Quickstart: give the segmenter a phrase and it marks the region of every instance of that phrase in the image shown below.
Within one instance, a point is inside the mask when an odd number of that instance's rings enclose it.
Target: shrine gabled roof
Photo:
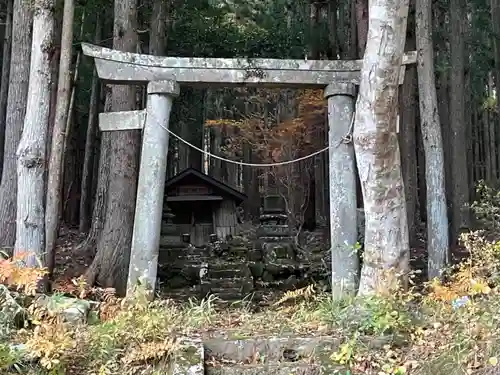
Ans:
[[[202,182],[207,185],[211,187],[222,194],[231,198],[239,204],[246,200],[247,196],[243,193],[242,193],[228,185],[194,168],[188,168],[166,181],[165,188],[167,189],[171,188],[175,186],[181,185],[185,182],[192,181]]]

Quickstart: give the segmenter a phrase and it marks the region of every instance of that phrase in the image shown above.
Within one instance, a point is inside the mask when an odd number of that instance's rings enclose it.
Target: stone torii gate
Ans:
[[[344,61],[310,60],[248,59],[229,59],[161,57],[123,52],[88,44],[82,44],[83,54],[94,58],[98,77],[111,84],[147,84],[147,109],[135,111],[102,113],[98,116],[100,131],[143,130],[143,136],[128,282],[128,291],[139,281],[155,291],[156,278],[169,138],[168,125],[174,97],[179,95],[181,85],[200,87],[232,87],[239,86],[314,89],[324,89],[324,95],[328,99],[329,153],[330,238],[332,252],[353,252],[349,245],[355,245],[357,238],[356,181],[354,152],[353,145],[340,142],[350,131],[354,111],[356,87],[359,83],[362,60]],[[404,79],[405,65],[416,63],[416,51],[404,55],[400,73],[400,85]]]

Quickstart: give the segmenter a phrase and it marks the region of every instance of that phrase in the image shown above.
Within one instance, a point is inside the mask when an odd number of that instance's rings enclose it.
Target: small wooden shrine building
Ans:
[[[189,234],[191,243],[196,246],[202,246],[210,242],[210,234],[216,234],[218,239],[224,239],[229,235],[235,235],[237,224],[237,207],[246,200],[247,196],[222,182],[195,169],[188,168],[165,182],[165,190],[164,205],[167,205],[173,215],[173,221],[178,227],[181,235]]]

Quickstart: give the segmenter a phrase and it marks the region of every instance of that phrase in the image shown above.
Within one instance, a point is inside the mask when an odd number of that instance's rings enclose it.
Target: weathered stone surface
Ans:
[[[18,322],[23,322],[26,312],[22,305],[16,300],[6,286],[0,284],[0,337],[4,334],[12,327],[16,326]]]
[[[228,265],[227,268],[217,268],[209,267],[209,278],[212,279],[225,278],[238,277],[238,275],[246,275],[245,271],[242,271],[241,268],[236,265]]]
[[[163,206],[169,134],[167,130],[174,97],[178,96],[180,88],[175,80],[149,82],[146,113],[144,127],[142,134],[142,144],[133,230],[127,286],[127,294],[133,293],[138,281],[149,290],[148,297],[153,298],[156,285],[161,226],[163,215]]]
[[[330,244],[332,256],[331,262],[333,294],[334,298],[340,298],[355,292],[358,281],[359,265],[355,247],[357,240],[357,213],[356,182],[357,178],[355,169],[356,165],[353,142],[345,142],[345,137],[352,129],[355,101],[355,93],[356,87],[352,84],[340,82],[333,82],[325,90],[325,95],[328,99],[328,116],[329,130],[328,135],[330,148],[329,153],[329,176]]]
[[[210,291],[213,295],[217,296],[220,299],[224,301],[239,301],[243,299],[249,294],[250,294],[252,290],[249,290],[247,293],[244,289],[240,288],[211,288]]]
[[[179,246],[172,247],[168,246],[168,242],[166,242],[166,237],[162,236],[160,240],[159,263],[165,263],[180,262],[185,260],[198,261],[202,261],[206,259],[210,255],[207,249],[194,247],[177,247]]]
[[[129,130],[139,130],[143,128],[146,120],[146,110],[135,110],[133,111],[109,112],[99,114],[99,129],[102,131]]]
[[[493,366],[485,368],[473,372],[473,375],[500,375],[500,366]]]
[[[53,296],[39,295],[34,302],[35,305],[46,307],[50,314],[61,316],[67,322],[75,324],[82,324],[87,323],[87,320],[90,310],[97,310],[99,304],[90,301],[62,296]]]
[[[173,247],[178,248],[183,248],[185,247],[182,241],[182,239],[177,228],[173,225],[168,223],[162,222],[161,230],[160,245],[160,250],[163,248],[169,248]]]
[[[13,344],[9,345],[10,355],[15,358],[16,358],[18,362],[19,365],[22,361],[25,365],[27,361],[28,362],[35,362],[37,359],[36,355],[29,351],[26,345],[21,343],[22,344]]]
[[[184,343],[185,347],[176,355],[174,363],[171,367],[171,371],[169,371],[169,375],[205,375],[204,363],[205,357],[203,344],[200,342],[191,342],[189,343]]]
[[[290,230],[288,225],[261,225],[257,230],[257,236],[262,239],[265,238],[266,242],[277,241],[281,241],[281,237],[290,237]]]
[[[300,337],[272,337],[270,338],[258,338],[239,340],[228,340],[218,339],[208,340],[204,342],[206,355],[211,356],[224,358],[225,360],[232,361],[236,363],[242,363],[255,357],[257,352],[264,362],[288,361],[284,357],[284,353],[288,352],[292,352],[297,359],[304,358],[324,358],[328,353],[328,356],[336,350],[340,344],[339,340],[329,337],[302,338]]]
[[[329,375],[333,374],[333,370],[329,369],[324,369],[319,365],[306,365],[308,364],[292,365],[275,364],[271,365],[238,365],[223,367],[206,367],[206,374],[209,375],[284,375]]]
[[[185,58],[167,57],[160,57],[130,53],[105,48],[88,44],[82,44],[82,48],[85,55],[94,57],[98,74],[101,79],[131,84],[137,82],[168,80],[174,79],[181,84],[186,84],[211,87],[218,85],[230,86],[239,85],[257,85],[261,87],[279,87],[322,88],[335,81],[359,83],[362,60],[349,61],[331,60],[307,60],[245,59]],[[416,62],[416,52],[410,52],[404,56],[403,64]],[[402,66],[400,76],[404,76],[404,66]]]
[[[258,262],[262,260],[263,259],[263,255],[261,251],[256,249],[252,249],[247,252],[247,260],[250,262]]]
[[[169,298],[179,301],[186,301],[191,298],[201,298],[202,294],[198,285],[193,287],[174,289],[168,289],[162,292],[162,297]]]
[[[262,246],[263,248],[264,258],[266,262],[276,262],[282,260],[295,260],[295,251],[293,247],[290,243],[282,243],[278,244],[272,243],[267,243]]]
[[[256,288],[275,290],[279,290],[284,291],[293,289],[297,287],[299,283],[299,281],[295,275],[292,275],[287,278],[283,280],[275,280],[273,276],[269,273],[265,273],[262,278],[262,282],[261,280],[255,281]]]
[[[247,257],[248,248],[239,246],[232,246],[230,247],[229,248],[229,256],[232,257],[238,257],[244,259]]]
[[[248,265],[252,275],[253,279],[256,280],[261,278],[265,269],[265,267],[263,263],[261,262],[253,262]]]
[[[229,288],[239,288],[244,289],[249,291],[253,289],[253,282],[251,278],[227,277],[229,278],[211,279],[209,281],[212,288],[222,288],[220,289]]]

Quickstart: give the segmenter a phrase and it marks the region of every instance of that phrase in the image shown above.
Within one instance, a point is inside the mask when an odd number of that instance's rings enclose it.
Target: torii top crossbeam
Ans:
[[[302,88],[323,88],[333,82],[347,82],[355,84],[359,84],[362,60],[294,60],[239,58],[235,59],[211,58],[162,57],[124,52],[94,45],[82,43],[83,54],[94,58],[98,76],[105,81],[111,81],[115,84],[125,84],[146,83],[151,81],[174,80],[179,83],[191,86],[204,87],[222,86],[226,87],[243,86]],[[403,80],[405,65],[416,63],[416,52],[409,52],[404,55],[400,75],[400,84]]]

